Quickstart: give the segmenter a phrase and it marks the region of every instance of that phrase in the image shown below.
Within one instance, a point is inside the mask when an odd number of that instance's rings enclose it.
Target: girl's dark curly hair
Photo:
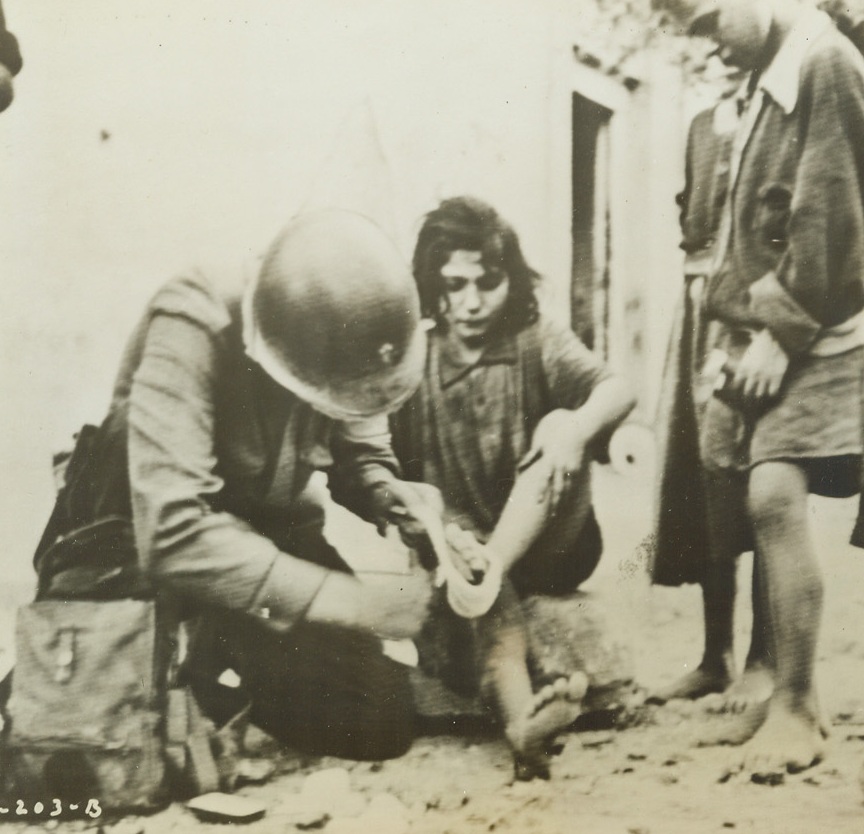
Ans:
[[[422,313],[426,317],[435,319],[439,327],[446,327],[442,314],[442,299],[447,303],[445,285],[440,270],[455,250],[478,251],[482,253],[482,263],[488,269],[502,270],[509,278],[509,292],[502,318],[502,330],[515,333],[535,321],[539,315],[535,288],[540,276],[524,259],[516,232],[490,205],[473,197],[461,196],[443,200],[437,208],[427,214],[418,236],[413,258],[413,272],[420,296]]]

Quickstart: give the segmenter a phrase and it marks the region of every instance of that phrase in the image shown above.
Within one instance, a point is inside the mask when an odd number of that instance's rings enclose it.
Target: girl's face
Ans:
[[[502,271],[489,269],[483,264],[481,251],[454,250],[440,271],[445,287],[445,298],[442,298],[441,312],[448,325],[448,331],[469,346],[476,346],[482,343],[499,322],[504,312],[509,292],[509,277]]]

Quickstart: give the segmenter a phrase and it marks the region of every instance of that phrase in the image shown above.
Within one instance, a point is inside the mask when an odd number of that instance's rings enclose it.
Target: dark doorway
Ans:
[[[587,345],[604,358],[608,357],[609,259],[610,255],[608,127],[612,111],[574,92],[572,99],[572,244],[571,319],[573,329]]]

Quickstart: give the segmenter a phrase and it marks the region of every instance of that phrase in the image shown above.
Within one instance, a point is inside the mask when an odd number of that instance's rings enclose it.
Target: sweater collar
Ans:
[[[829,27],[833,25],[827,14],[809,7],[803,7],[796,20],[776,55],[759,79],[757,86],[773,99],[789,116],[794,110],[797,103],[802,65],[806,54],[812,44]]]
[[[448,350],[446,339],[442,338],[438,340],[440,381],[442,388],[448,387],[466,376],[474,369],[480,366],[490,366],[500,364],[515,364],[518,360],[518,352],[516,336],[512,334],[505,334],[497,338],[486,347],[478,359],[471,363],[465,363],[459,360],[452,350]]]

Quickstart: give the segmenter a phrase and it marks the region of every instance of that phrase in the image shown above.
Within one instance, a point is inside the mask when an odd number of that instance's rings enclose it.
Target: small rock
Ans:
[[[366,801],[363,796],[352,790],[349,773],[343,768],[329,768],[311,773],[303,783],[296,803],[307,825],[313,824],[325,817],[331,819],[355,817],[361,814],[366,808]]]
[[[306,778],[301,789],[301,795],[311,798],[327,798],[334,795],[351,791],[350,776],[345,768],[328,768],[311,773]]]
[[[367,809],[358,817],[351,819],[334,819],[327,827],[328,834],[367,834],[371,832],[378,834],[407,834],[410,827],[408,812],[404,805],[394,796],[387,794],[378,794],[370,801]]]
[[[536,794],[536,787],[539,782],[533,781],[529,782],[523,781],[515,781],[510,785],[508,787],[508,794],[515,798],[533,798]]]
[[[454,785],[440,792],[429,795],[425,802],[426,809],[431,811],[450,812],[458,811],[465,804],[469,801],[469,797],[465,794]]]
[[[610,731],[597,731],[595,732],[588,732],[580,734],[579,737],[583,747],[591,748],[595,748],[612,743],[615,739],[615,734]]]
[[[327,823],[330,818],[327,812],[317,804],[309,803],[298,803],[290,809],[289,815],[291,820],[296,827],[301,830],[307,830],[321,827]]]
[[[363,795],[356,792],[344,795],[340,797],[338,803],[334,805],[330,814],[331,818],[345,818],[356,817],[363,813],[367,807],[367,801]]]
[[[241,796],[219,792],[211,792],[194,797],[185,803],[185,807],[201,820],[205,822],[226,823],[246,823],[255,821],[262,818],[266,814],[267,805],[261,801]]]
[[[235,774],[238,786],[245,784],[262,784],[272,777],[275,771],[275,764],[268,759],[253,759],[244,757],[237,761]]]
[[[395,816],[407,818],[408,814],[407,810],[398,798],[390,794],[381,793],[374,796],[371,800],[364,816],[369,817],[385,817],[389,818]]]
[[[775,786],[782,785],[785,781],[785,774],[781,772],[768,772],[760,773],[756,772],[751,775],[751,781],[756,784],[760,784],[770,786]]]

